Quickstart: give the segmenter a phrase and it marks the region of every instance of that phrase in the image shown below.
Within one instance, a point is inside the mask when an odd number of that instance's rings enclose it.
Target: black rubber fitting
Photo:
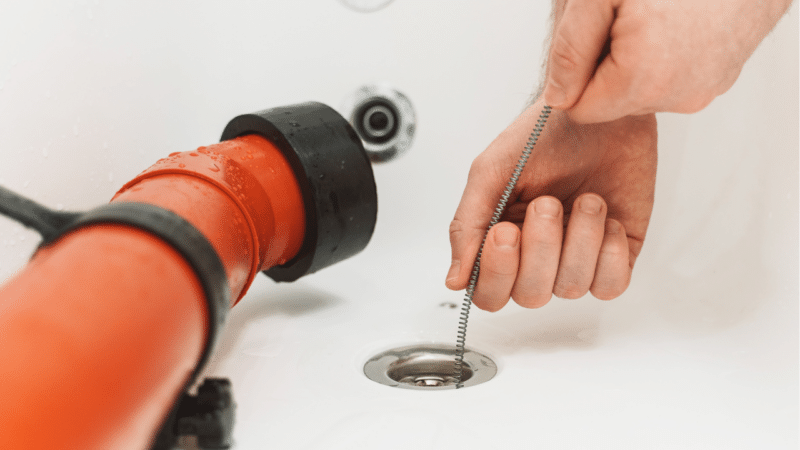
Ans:
[[[377,193],[372,167],[360,139],[348,121],[331,108],[321,103],[307,102],[238,116],[229,122],[221,137],[223,141],[250,134],[261,135],[273,143],[285,156],[292,167],[301,188],[306,216],[305,240],[297,256],[284,265],[271,268],[264,273],[276,281],[292,281],[355,255],[366,247],[373,233],[377,216]]]

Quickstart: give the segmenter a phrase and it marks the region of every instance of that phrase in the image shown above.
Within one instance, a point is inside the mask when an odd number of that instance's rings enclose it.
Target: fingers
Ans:
[[[566,6],[563,16],[556,27],[548,60],[548,79],[543,95],[547,104],[558,109],[568,109],[578,101],[594,72],[600,55],[607,40],[614,17],[614,11],[610,1],[584,0],[571,0]]]
[[[632,270],[627,236],[623,227],[617,220],[607,219],[605,226],[605,233],[597,261],[597,267],[590,290],[593,296],[602,300],[611,300],[622,294],[627,288],[630,282]]]
[[[568,223],[563,245],[560,262],[553,291],[555,295],[562,298],[573,299],[581,297],[587,293],[593,280],[599,252],[603,241],[606,210],[606,205],[602,198],[595,194],[590,193],[582,195],[575,200]]]
[[[508,301],[517,276],[519,264],[520,236],[520,230],[514,225],[508,222],[501,222],[494,226],[488,233],[482,254],[480,272],[476,290],[473,297],[473,303],[481,309],[489,311],[496,311],[502,308]]]
[[[563,234],[563,209],[561,204],[555,197],[543,196],[534,200],[528,207],[524,223],[519,274],[511,294],[514,300],[523,307],[532,308],[537,308],[545,305],[551,298],[560,258]]]
[[[473,300],[476,307],[489,311],[498,311],[512,298],[520,305],[527,308],[536,308],[546,305],[553,295],[567,299],[577,299],[591,292],[597,299],[608,300],[618,297],[627,289],[631,278],[631,263],[628,239],[623,225],[616,220],[606,218],[608,208],[603,199],[595,193],[587,193],[578,197],[573,203],[565,231],[563,206],[558,199],[548,196],[538,197],[529,203],[521,232],[515,224],[507,222],[497,224],[488,233],[481,260],[481,268]],[[474,261],[467,261],[467,271],[471,272]]]

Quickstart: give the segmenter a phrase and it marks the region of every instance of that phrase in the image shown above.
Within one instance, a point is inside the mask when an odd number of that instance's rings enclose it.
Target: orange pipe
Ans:
[[[0,289],[0,448],[146,449],[192,372],[207,341],[208,313],[204,294],[195,272],[175,249],[149,233],[126,225],[101,224],[79,228],[37,252],[27,267]],[[292,259],[300,249],[305,233],[304,205],[295,175],[281,153],[266,138],[246,136],[189,152],[173,154],[148,169],[122,188],[113,200],[150,203],[177,213],[199,230],[217,251],[228,275],[232,302],[242,298],[257,272]]]
[[[297,254],[302,245],[305,231],[305,213],[300,187],[290,166],[280,151],[265,138],[255,135],[248,135],[189,152],[175,153],[161,160],[128,183],[118,192],[112,201],[129,201],[155,204],[177,213],[194,225],[211,242],[225,266],[234,303],[242,297],[258,272],[285,263]]]

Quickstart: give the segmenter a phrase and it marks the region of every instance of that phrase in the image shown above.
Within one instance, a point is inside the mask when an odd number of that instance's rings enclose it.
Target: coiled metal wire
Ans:
[[[489,225],[485,233],[477,254],[461,310],[456,343],[454,371],[454,377],[456,389],[463,387],[462,376],[462,370],[464,358],[467,326],[470,310],[479,275],[482,252],[490,229],[499,222],[514,188],[526,164],[551,112],[552,107],[545,105],[521,155],[519,160],[497,205]]]

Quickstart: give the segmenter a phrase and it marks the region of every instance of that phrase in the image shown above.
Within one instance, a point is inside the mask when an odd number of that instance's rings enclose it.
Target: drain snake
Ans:
[[[539,118],[530,135],[512,175],[496,207],[477,253],[461,310],[457,335],[455,355],[454,373],[453,377],[457,389],[463,387],[462,370],[464,359],[467,324],[480,269],[481,257],[489,230],[499,222],[514,188],[526,164],[552,110],[551,106],[545,105],[540,113]]]

